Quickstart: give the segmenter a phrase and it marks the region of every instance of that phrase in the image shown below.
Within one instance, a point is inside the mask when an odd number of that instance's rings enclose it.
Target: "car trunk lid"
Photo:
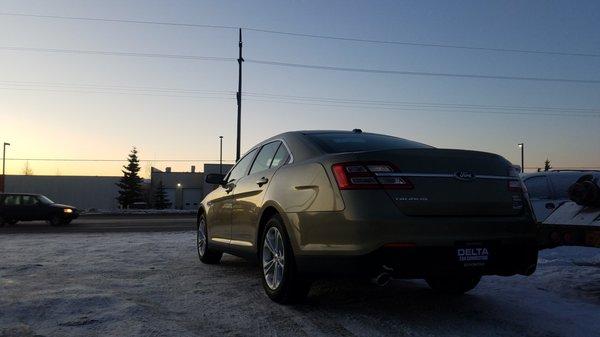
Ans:
[[[503,158],[495,154],[473,151],[428,148],[426,149],[406,149],[364,152],[356,153],[360,162],[388,162],[394,165],[397,172],[391,173],[376,173],[377,176],[399,176],[413,184],[411,189],[402,189],[386,188],[386,192],[403,214],[414,216],[508,216],[520,214],[523,208],[522,191],[509,189],[509,181],[516,181],[518,177],[510,176],[511,164]]]

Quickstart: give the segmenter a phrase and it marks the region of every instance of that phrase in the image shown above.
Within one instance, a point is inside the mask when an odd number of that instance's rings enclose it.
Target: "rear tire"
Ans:
[[[431,288],[436,291],[442,293],[452,295],[460,295],[465,293],[473,289],[477,286],[481,279],[481,275],[474,274],[476,275],[458,275],[439,277],[432,277],[426,278],[426,281]]]
[[[218,264],[221,260],[223,253],[210,247],[208,237],[207,224],[205,216],[201,215],[198,219],[197,226],[197,250],[199,258],[202,263],[209,264]]]
[[[2,227],[6,224],[6,220],[1,216],[0,217],[0,227]]]
[[[267,221],[260,240],[260,249],[259,253],[260,269],[263,287],[269,298],[274,301],[281,304],[288,304],[300,302],[305,299],[309,292],[311,284],[310,280],[303,278],[297,271],[292,248],[286,231],[284,227],[282,218],[277,214]]]

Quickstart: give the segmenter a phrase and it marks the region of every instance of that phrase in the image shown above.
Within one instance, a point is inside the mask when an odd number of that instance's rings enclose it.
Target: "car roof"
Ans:
[[[365,132],[359,129],[352,130],[298,130],[281,133],[266,139],[248,149],[243,155],[270,142],[278,140],[283,140],[283,141],[291,152],[293,161],[301,161],[310,158],[328,154],[325,151],[312,142],[307,139],[306,135],[332,133],[379,135],[396,138],[399,137],[384,134]]]
[[[0,192],[0,195],[11,195],[22,196],[20,195],[27,196],[42,196],[41,194],[29,193],[12,193],[14,192],[8,193]]]
[[[359,128],[354,130],[298,130],[281,133],[266,139],[250,148],[244,155],[256,148],[260,147],[265,144],[277,140],[283,140],[283,141],[292,153],[292,157],[294,161],[301,161],[305,159],[326,154],[323,150],[308,140],[305,136],[311,134],[336,133],[345,133],[350,134],[354,133],[371,134],[375,134],[373,133],[362,132]]]

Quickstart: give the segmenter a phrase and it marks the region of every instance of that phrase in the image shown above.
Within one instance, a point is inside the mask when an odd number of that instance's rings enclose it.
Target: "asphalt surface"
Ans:
[[[166,214],[164,215],[99,215],[83,216],[75,220],[68,225],[54,227],[43,221],[20,222],[15,225],[7,225],[0,228],[0,234],[31,233],[77,233],[110,232],[142,232],[185,231],[194,229],[196,219],[194,215],[188,214]]]

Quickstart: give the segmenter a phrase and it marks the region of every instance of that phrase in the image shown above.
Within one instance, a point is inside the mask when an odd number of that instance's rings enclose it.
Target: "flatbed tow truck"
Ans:
[[[566,202],[561,205],[547,218],[539,224],[539,243],[540,249],[553,248],[559,246],[583,246],[600,248],[600,201],[599,187],[596,183],[588,184],[584,188],[574,189],[574,184],[570,189],[570,197],[571,201]]]

